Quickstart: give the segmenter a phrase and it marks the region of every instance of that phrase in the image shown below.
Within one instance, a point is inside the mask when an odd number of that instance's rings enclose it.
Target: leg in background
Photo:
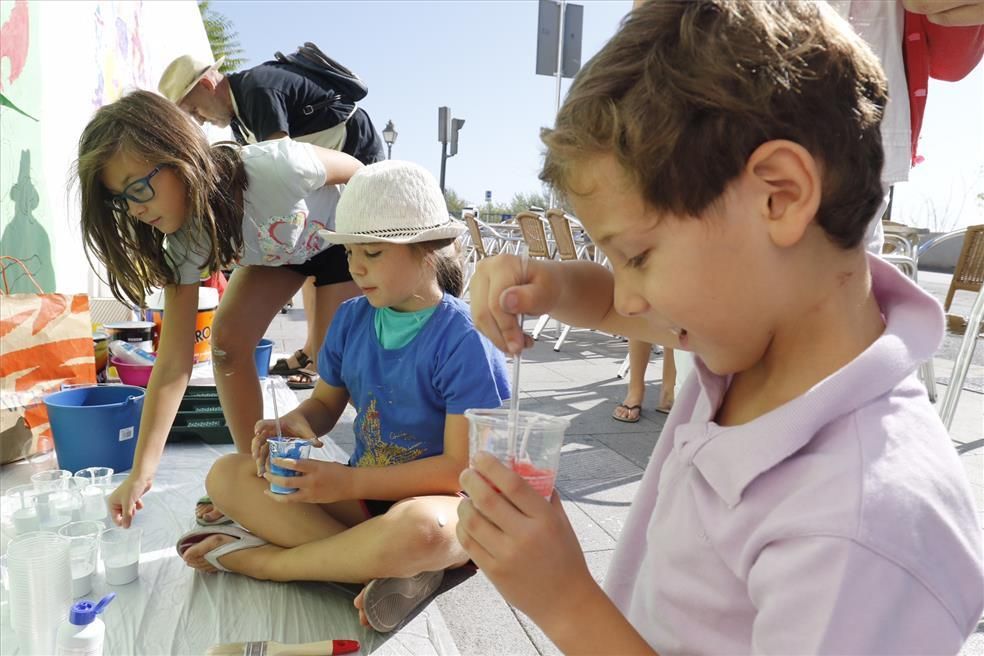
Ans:
[[[316,360],[317,352],[320,347],[321,342],[317,339],[317,332],[315,322],[318,315],[318,308],[316,296],[316,289],[314,284],[315,278],[312,276],[306,279],[301,287],[303,306],[307,328],[306,342],[301,350],[312,360]]]
[[[641,413],[641,408],[645,394],[645,376],[652,350],[652,344],[646,342],[630,339],[628,343],[629,355],[629,377],[626,395],[622,403],[615,408],[613,417],[625,421],[637,421]]]
[[[677,374],[674,350],[670,348],[665,348],[664,352],[663,373],[661,390],[659,404],[657,407],[657,411],[668,413],[674,404]]]
[[[212,332],[212,358],[217,390],[224,413],[238,451],[249,454],[255,423],[262,417],[262,397],[255,365],[254,350],[275,316],[303,282],[303,276],[293,271],[274,267],[248,266],[238,270],[232,278],[216,314]]]

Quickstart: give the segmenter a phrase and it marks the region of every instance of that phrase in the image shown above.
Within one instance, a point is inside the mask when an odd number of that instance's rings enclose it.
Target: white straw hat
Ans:
[[[336,208],[336,231],[322,230],[318,233],[328,242],[335,244],[382,242],[405,244],[455,238],[459,236],[467,229],[465,225],[452,220],[449,215],[445,199],[433,175],[420,165],[405,161],[387,160],[361,168],[347,183]]]
[[[163,96],[175,103],[179,103],[210,70],[218,69],[226,57],[220,57],[215,63],[211,64],[197,59],[190,55],[182,55],[171,62],[165,70],[160,79],[158,89]]]

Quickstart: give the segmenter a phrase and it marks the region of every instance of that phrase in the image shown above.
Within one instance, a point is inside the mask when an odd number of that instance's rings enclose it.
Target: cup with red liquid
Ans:
[[[464,413],[469,422],[470,461],[481,451],[488,452],[521,476],[531,487],[549,501],[552,494],[558,470],[561,449],[569,420],[529,411],[519,411],[515,413],[515,428],[511,427],[512,419],[509,408],[497,409],[469,409]]]

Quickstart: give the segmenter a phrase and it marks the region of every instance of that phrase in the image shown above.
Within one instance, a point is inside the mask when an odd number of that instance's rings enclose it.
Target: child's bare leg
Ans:
[[[278,546],[291,547],[329,537],[364,519],[361,508],[356,501],[326,506],[307,503],[281,503],[265,495],[270,486],[268,480],[256,476],[256,463],[249,454],[230,454],[216,461],[208,474],[206,485],[209,494],[217,508],[251,532]]]
[[[262,418],[262,397],[255,366],[254,353],[257,344],[280,309],[296,291],[304,280],[302,275],[290,270],[273,267],[248,266],[235,271],[216,314],[212,335],[212,356],[216,385],[225,416],[239,453],[249,453],[255,423]]]
[[[218,506],[263,539],[274,538],[278,545],[298,545],[290,548],[273,544],[229,553],[220,559],[224,567],[254,578],[281,581],[314,580],[356,583],[363,583],[375,578],[408,577],[423,571],[434,571],[464,564],[469,559],[455,537],[459,498],[452,496],[419,497],[398,502],[384,515],[367,520],[347,529],[342,521],[333,517],[321,506],[313,504],[281,504],[263,497],[272,507],[262,508],[255,494],[262,496],[267,481],[253,477],[262,487],[236,478],[229,479],[228,486],[215,484],[219,477],[209,476],[209,491]],[[206,552],[233,539],[226,536],[213,536],[190,548],[184,557],[190,564],[201,563]],[[232,460],[243,456],[233,456],[222,465],[245,472],[247,468]],[[349,510],[359,506],[352,502],[346,505],[332,504],[331,509]],[[244,507],[239,509],[238,500],[228,506],[233,497],[240,500]],[[317,538],[304,543],[299,542],[320,534]],[[251,507],[249,512],[243,512],[246,505]]]

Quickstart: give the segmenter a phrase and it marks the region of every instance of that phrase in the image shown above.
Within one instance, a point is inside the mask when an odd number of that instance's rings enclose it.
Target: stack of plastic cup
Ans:
[[[19,641],[21,654],[54,654],[56,632],[72,602],[71,589],[72,584],[69,551],[70,540],[63,536],[46,532],[34,532],[15,536],[7,547],[7,572],[9,587],[10,621]]]
[[[37,493],[32,483],[11,487],[4,496],[0,513],[3,525],[12,527],[14,535],[22,534],[40,530],[41,526],[36,504],[37,500]]]
[[[57,532],[60,527],[73,520],[76,500],[78,504],[77,510],[81,514],[81,498],[74,489],[72,482],[72,473],[66,470],[45,470],[31,475],[31,481],[37,494],[36,501],[36,506],[42,530]],[[72,497],[73,492],[78,498]]]
[[[72,578],[72,597],[78,598],[89,593],[92,588],[92,579],[96,571],[98,552],[98,539],[105,526],[101,521],[78,521],[67,524],[59,529],[59,534],[70,539],[70,559]]]

